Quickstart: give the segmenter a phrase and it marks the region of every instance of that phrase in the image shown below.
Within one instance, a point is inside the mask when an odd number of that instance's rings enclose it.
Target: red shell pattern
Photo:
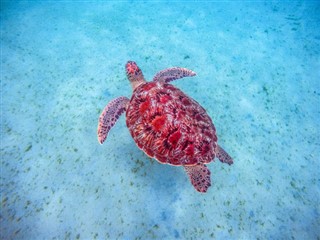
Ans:
[[[126,113],[126,123],[133,138],[137,145],[149,156],[155,158],[160,162],[175,165],[194,165],[198,163],[208,163],[214,159],[215,155],[215,149],[217,145],[217,139],[214,125],[204,109],[194,100],[172,85],[164,82],[148,82],[137,87],[134,91]]]

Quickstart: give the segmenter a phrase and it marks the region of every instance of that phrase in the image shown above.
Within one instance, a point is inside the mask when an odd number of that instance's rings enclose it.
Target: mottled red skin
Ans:
[[[141,149],[148,155],[158,160],[159,162],[174,165],[182,165],[191,166],[200,163],[208,163],[212,161],[216,155],[215,151],[217,144],[217,138],[215,128],[210,118],[204,109],[194,100],[172,85],[161,81],[157,82],[149,82],[139,85],[134,91],[126,113],[126,123],[133,138],[137,145]]]

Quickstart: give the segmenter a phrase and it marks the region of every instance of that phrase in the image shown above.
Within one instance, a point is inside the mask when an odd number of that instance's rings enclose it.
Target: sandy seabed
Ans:
[[[105,2],[35,1],[8,2],[1,1],[1,196],[0,239],[320,239],[320,182],[319,178],[320,110],[320,5],[318,1],[270,2],[162,2],[109,1]],[[212,185],[205,195],[194,190],[182,168],[159,164],[138,150],[125,125],[125,116],[121,117],[102,146],[97,142],[96,127],[100,112],[109,101],[119,96],[132,96],[131,87],[125,75],[124,66],[127,60],[136,61],[149,81],[156,72],[168,67],[177,66],[189,68],[197,73],[196,77],[178,80],[172,83],[201,104],[212,118],[217,130],[219,142],[234,158],[234,165],[229,166],[216,161],[210,165]]]

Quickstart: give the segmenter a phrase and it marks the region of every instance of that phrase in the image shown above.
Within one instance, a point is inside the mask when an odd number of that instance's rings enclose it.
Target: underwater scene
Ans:
[[[320,1],[299,1],[5,1],[1,1],[1,186],[0,239],[240,239],[320,239]],[[130,98],[147,95],[151,85],[161,86],[165,91],[164,95],[151,95],[153,103],[171,102],[175,107],[162,119],[164,110],[147,105],[130,104]],[[196,113],[176,116],[176,130],[165,131],[170,114],[181,111],[188,103]],[[157,111],[144,125],[151,124],[149,129],[136,127],[140,120],[128,120],[125,114],[142,117],[145,111]],[[137,140],[170,149],[160,158],[150,153],[151,149]],[[160,143],[146,138],[151,128],[159,134]],[[197,145],[191,140],[191,132],[183,131],[199,125],[198,130],[207,135],[205,139],[200,132],[192,133]],[[211,151],[209,157],[204,160],[205,151]],[[139,88],[142,95],[132,91]],[[188,162],[187,157],[198,155]],[[200,151],[198,145],[207,147]],[[224,155],[222,148],[231,156]],[[188,119],[182,126],[182,119]]]

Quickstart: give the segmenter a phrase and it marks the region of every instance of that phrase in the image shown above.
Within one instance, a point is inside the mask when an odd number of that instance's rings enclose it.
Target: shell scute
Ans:
[[[175,131],[168,136],[167,141],[172,147],[176,147],[176,146],[178,143],[181,137],[181,133],[180,130],[176,129],[176,131]]]
[[[161,116],[156,116],[152,121],[151,123],[155,131],[159,132],[160,131],[165,127],[166,121],[166,115],[159,115]]]

